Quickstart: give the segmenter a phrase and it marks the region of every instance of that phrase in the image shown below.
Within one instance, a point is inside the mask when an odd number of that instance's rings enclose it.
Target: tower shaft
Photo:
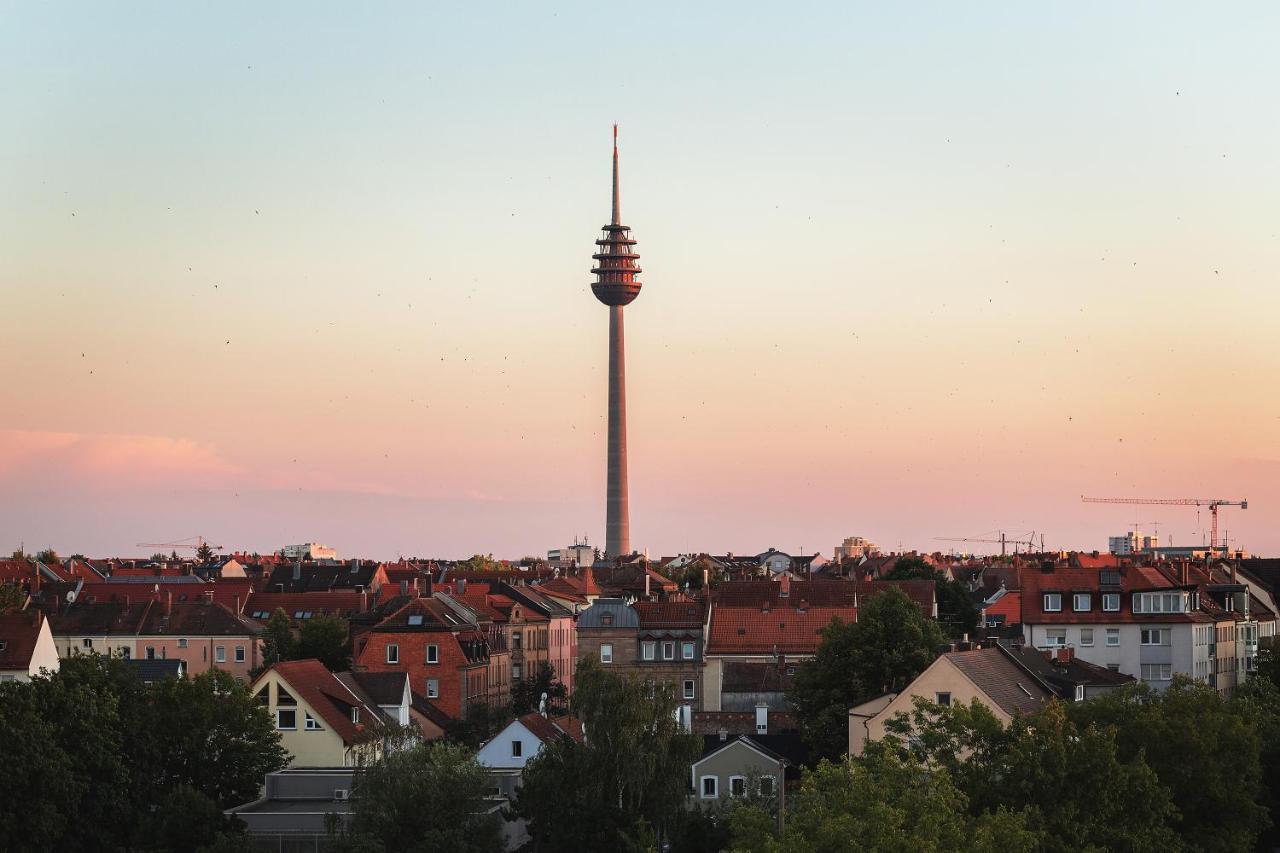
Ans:
[[[628,468],[627,463],[625,359],[625,335],[623,306],[615,305],[610,307],[608,416],[606,538],[605,556],[615,557],[630,554]]]

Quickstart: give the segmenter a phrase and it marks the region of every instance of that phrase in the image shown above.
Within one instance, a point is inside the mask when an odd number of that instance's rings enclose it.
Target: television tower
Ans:
[[[623,309],[637,297],[642,285],[636,276],[642,271],[636,264],[639,255],[634,252],[635,240],[631,238],[629,228],[621,223],[620,208],[617,124],[613,126],[612,214],[610,224],[604,226],[601,238],[596,241],[598,251],[592,256],[597,265],[591,271],[596,277],[592,290],[597,299],[609,307],[609,361],[606,526],[605,557],[618,557],[631,553],[629,523],[629,503],[626,430],[625,358]]]

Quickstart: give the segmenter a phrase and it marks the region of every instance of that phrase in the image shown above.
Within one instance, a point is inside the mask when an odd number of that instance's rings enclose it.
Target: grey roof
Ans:
[[[383,672],[354,671],[338,674],[338,678],[349,685],[352,680],[375,705],[399,705],[404,699],[406,682],[409,678],[406,672]]]
[[[997,646],[1019,667],[1042,681],[1063,699],[1074,700],[1074,690],[1076,686],[1097,687],[1108,687],[1124,685],[1135,681],[1134,677],[1073,657],[1069,660],[1050,660],[1045,652],[1033,647],[1014,643],[998,642]]]
[[[971,680],[989,699],[1010,715],[1035,713],[1054,695],[1044,688],[1038,681],[1012,662],[1001,650],[995,647],[967,651],[949,652],[943,656]]]
[[[176,679],[182,677],[185,670],[184,662],[180,659],[132,659],[127,662],[139,679],[145,683],[150,683],[165,679]]]
[[[579,612],[577,623],[577,628],[633,628],[638,629],[640,625],[639,615],[621,599],[613,598],[597,598],[591,607]],[[607,616],[612,616],[612,624],[604,624]]]

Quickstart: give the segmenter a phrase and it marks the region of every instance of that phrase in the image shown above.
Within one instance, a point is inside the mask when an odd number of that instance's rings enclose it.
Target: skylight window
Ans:
[[[424,616],[420,614],[408,615],[408,626],[422,626],[424,621]]]

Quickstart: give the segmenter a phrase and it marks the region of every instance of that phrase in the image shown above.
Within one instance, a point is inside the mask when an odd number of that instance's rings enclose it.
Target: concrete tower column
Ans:
[[[631,553],[629,528],[629,501],[626,424],[625,347],[625,337],[623,305],[610,305],[607,474],[606,556],[624,555]]]

